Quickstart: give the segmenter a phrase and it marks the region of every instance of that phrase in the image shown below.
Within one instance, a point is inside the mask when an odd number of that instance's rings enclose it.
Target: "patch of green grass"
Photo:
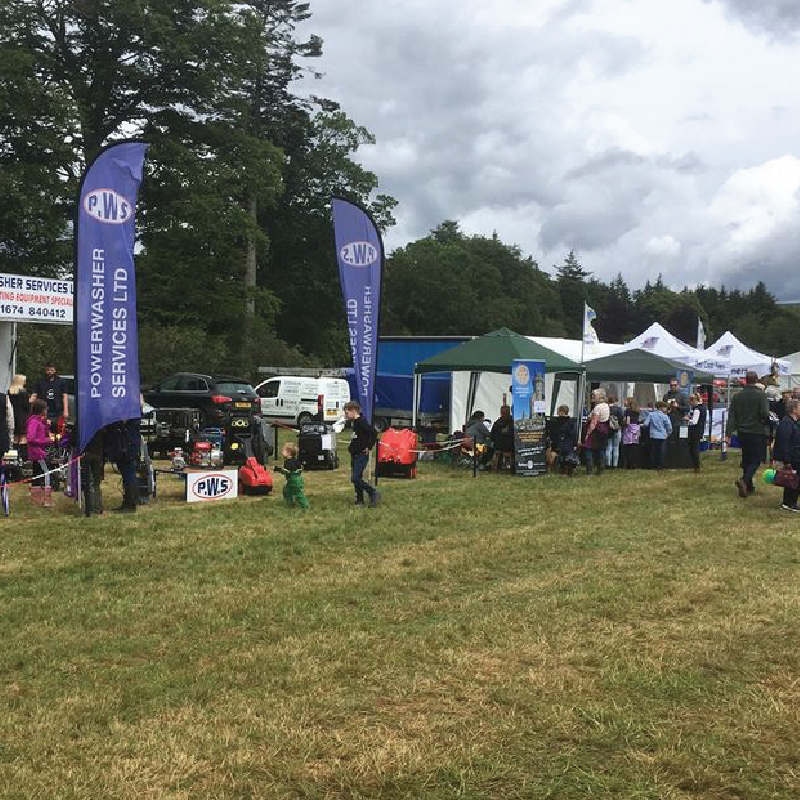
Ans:
[[[354,508],[346,471],[306,474],[311,511],[287,510],[278,496],[197,507],[179,502],[180,484],[161,479],[159,500],[133,516],[84,519],[63,499],[54,513],[31,509],[18,487],[0,539],[0,796],[11,798],[560,798],[796,798],[800,791],[798,521],[780,512],[778,491],[767,486],[743,502],[732,487],[736,464],[710,456],[701,475],[611,472],[600,479],[518,479],[420,464],[418,480],[382,480],[384,503],[377,509]]]

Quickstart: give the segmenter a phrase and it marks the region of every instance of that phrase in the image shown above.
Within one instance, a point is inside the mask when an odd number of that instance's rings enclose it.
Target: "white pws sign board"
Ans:
[[[69,280],[12,275],[0,273],[0,321],[48,323],[70,325],[73,321],[73,282]]]
[[[186,486],[186,501],[191,502],[210,502],[238,497],[238,470],[221,470],[212,472],[193,472],[187,473]]]

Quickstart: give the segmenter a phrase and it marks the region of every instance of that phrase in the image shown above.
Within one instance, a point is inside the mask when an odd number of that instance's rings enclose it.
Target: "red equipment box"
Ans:
[[[401,476],[409,478],[416,478],[417,448],[417,435],[413,430],[389,428],[382,436],[377,445],[378,452],[377,461],[377,472],[378,476],[393,477]]]

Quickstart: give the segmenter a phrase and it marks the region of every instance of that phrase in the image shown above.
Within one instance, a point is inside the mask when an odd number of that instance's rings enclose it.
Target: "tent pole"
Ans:
[[[415,363],[414,372],[413,389],[412,412],[412,429],[416,430],[417,426],[418,407],[419,397],[419,391],[421,380],[421,376],[416,371],[417,366]]]
[[[721,451],[721,460],[723,461],[727,460],[727,448],[726,431],[728,415],[729,415],[730,402],[731,376],[729,371],[727,378],[726,403],[726,408],[723,417],[722,442]]]

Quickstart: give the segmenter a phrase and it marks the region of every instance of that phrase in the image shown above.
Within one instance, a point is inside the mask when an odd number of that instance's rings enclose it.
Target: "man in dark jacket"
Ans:
[[[356,497],[355,504],[364,506],[364,493],[370,497],[370,506],[374,507],[379,503],[380,495],[377,489],[364,480],[363,475],[369,463],[369,451],[377,444],[377,433],[375,429],[362,415],[359,403],[350,400],[344,407],[345,417],[351,424],[354,433],[348,448],[351,458],[351,481],[354,485]]]
[[[509,454],[513,462],[514,444],[514,438],[513,419],[511,415],[511,408],[507,405],[502,405],[500,412],[500,416],[494,423],[491,430],[491,435],[492,443],[497,459],[496,467],[499,471],[502,462],[502,458],[505,454]]]
[[[755,372],[749,371],[746,376],[746,387],[732,398],[726,429],[726,441],[729,445],[732,433],[737,432],[742,454],[742,477],[734,482],[741,498],[745,498],[755,492],[754,478],[759,466],[766,458],[767,441],[769,433],[770,414],[768,398],[764,391],[756,386],[759,378]]]
[[[466,431],[466,435],[472,439],[475,445],[482,449],[482,454],[480,458],[480,464],[482,469],[486,469],[494,454],[492,434],[485,421],[485,414],[481,411],[475,411],[472,416],[468,424]]]
[[[785,469],[792,469],[796,473],[800,473],[800,400],[789,400],[786,404],[786,414],[778,425],[773,453],[775,460],[783,463]],[[798,488],[784,487],[782,508],[796,513],[800,511],[797,504],[799,495]]]
[[[45,400],[47,407],[47,414],[52,433],[56,433],[57,423],[60,416],[68,419],[68,398],[66,382],[58,376],[55,365],[51,362],[46,365],[45,374],[35,385],[30,400],[31,405],[37,399]]]

